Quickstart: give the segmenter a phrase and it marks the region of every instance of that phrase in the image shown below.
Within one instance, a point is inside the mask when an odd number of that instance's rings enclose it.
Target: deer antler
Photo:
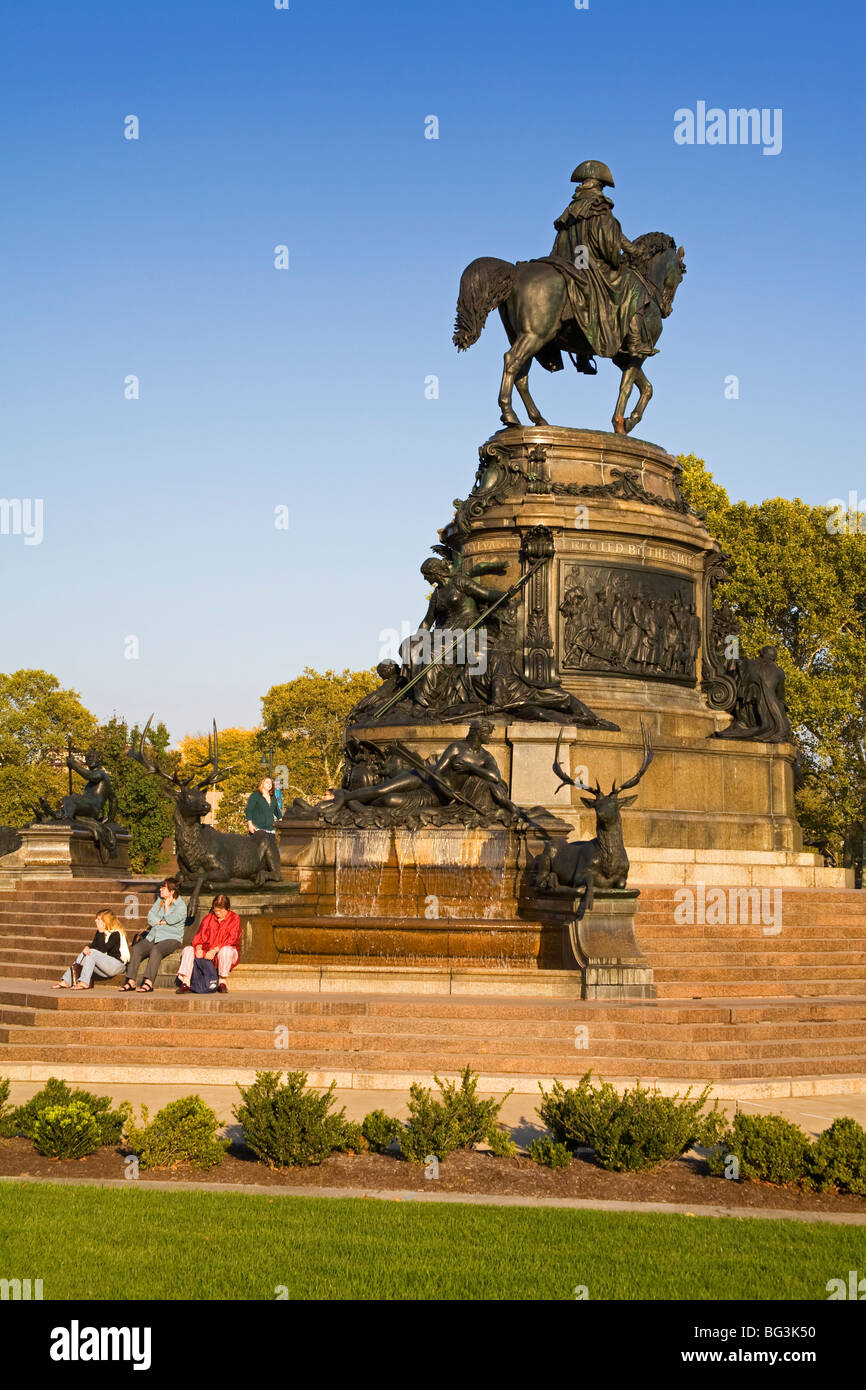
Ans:
[[[211,765],[211,770],[198,785],[201,790],[214,786],[230,774],[231,768],[220,771],[219,766],[219,756],[218,733],[216,722],[214,719],[213,724],[213,731],[208,740],[208,755],[203,766]]]
[[[570,785],[581,791],[587,792],[593,795],[598,795],[601,791],[600,785],[597,781],[595,789],[586,786],[581,782],[574,779],[564,771],[559,761],[562,737],[562,729],[560,729],[553,764],[553,770],[560,779],[560,784],[556,789],[554,794],[558,794],[562,787]]]
[[[161,777],[171,792],[179,791],[182,785],[176,774],[170,774],[164,771],[159,765],[148,758],[145,752],[145,744],[152,724],[153,714],[150,715],[140,737],[138,748],[128,750],[127,756],[139,763],[147,772]]]
[[[625,782],[617,789],[615,781],[611,790],[611,795],[617,792],[621,792],[638,784],[650,765],[655,755],[649,734],[642,719],[641,728],[644,751],[643,761],[639,770],[633,777]]]

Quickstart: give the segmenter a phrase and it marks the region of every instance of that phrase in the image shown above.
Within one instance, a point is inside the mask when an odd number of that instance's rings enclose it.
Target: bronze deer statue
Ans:
[[[263,831],[250,835],[222,832],[200,821],[212,809],[206,795],[207,788],[217,785],[228,773],[219,769],[218,735],[215,721],[208,745],[208,756],[202,767],[186,779],[167,773],[146,756],[145,747],[153,716],[151,715],[141,735],[137,750],[128,750],[129,755],[149,772],[161,778],[165,790],[175,801],[174,824],[175,847],[180,879],[192,880],[194,884],[188,910],[188,922],[194,921],[202,888],[206,885],[212,887],[236,880],[252,882],[256,886],[281,880],[279,852],[275,837]],[[196,783],[196,777],[209,767],[209,771]]]
[[[621,889],[626,887],[629,869],[629,861],[623,842],[621,811],[636,800],[635,796],[623,797],[622,793],[640,781],[655,756],[650,737],[641,721],[644,755],[639,771],[618,789],[615,781],[608,795],[603,793],[597,780],[594,790],[566,774],[559,762],[562,734],[558,738],[553,768],[560,780],[557,793],[568,784],[589,795],[581,798],[583,804],[596,813],[596,835],[594,839],[547,845],[535,863],[536,883],[540,891],[583,890],[578,916],[579,921],[593,905],[595,891],[599,889]]]

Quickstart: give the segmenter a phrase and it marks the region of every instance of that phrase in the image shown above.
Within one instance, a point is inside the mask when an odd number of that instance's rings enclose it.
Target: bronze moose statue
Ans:
[[[621,811],[636,800],[635,796],[623,797],[621,793],[638,784],[655,756],[648,732],[641,721],[644,754],[642,763],[637,773],[618,789],[614,781],[609,793],[604,794],[597,780],[594,790],[566,774],[559,762],[562,734],[558,737],[553,769],[561,781],[556,792],[569,785],[589,795],[582,798],[583,804],[596,813],[596,836],[589,840],[548,844],[535,862],[536,887],[541,891],[583,891],[577,919],[581,920],[587,911],[592,909],[596,890],[626,888],[630,864],[623,842]]]
[[[251,835],[222,832],[200,821],[212,809],[205,793],[208,788],[217,785],[228,772],[220,772],[218,735],[215,722],[208,746],[208,756],[202,768],[185,780],[165,772],[145,754],[145,744],[152,720],[151,715],[142,733],[137,750],[129,750],[128,755],[143,766],[147,772],[161,777],[165,791],[175,800],[174,823],[175,849],[181,879],[191,880],[194,885],[188,908],[188,921],[194,921],[201,891],[204,886],[213,887],[238,880],[251,882],[257,887],[281,880],[279,853],[276,837],[264,831]],[[206,768],[211,769],[196,783],[196,778]]]

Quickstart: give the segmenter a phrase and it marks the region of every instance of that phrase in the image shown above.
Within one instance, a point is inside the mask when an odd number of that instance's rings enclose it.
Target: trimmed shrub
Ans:
[[[418,1083],[413,1083],[410,1088],[409,1117],[400,1135],[400,1147],[403,1155],[408,1161],[425,1162],[430,1155],[442,1159],[461,1147],[461,1133],[456,1115],[441,1102],[433,1099],[432,1092]]]
[[[370,1147],[364,1137],[361,1123],[345,1121],[343,1128],[343,1132],[340,1143],[336,1147],[338,1151],[360,1154]]]
[[[456,1122],[460,1140],[458,1148],[470,1148],[479,1143],[490,1142],[490,1135],[498,1129],[498,1116],[504,1102],[512,1093],[511,1089],[498,1101],[492,1098],[483,1101],[477,1097],[478,1075],[467,1065],[462,1071],[459,1082],[442,1081],[438,1075],[433,1075],[442,1096],[442,1102],[449,1114]]]
[[[101,1143],[100,1129],[97,1119],[87,1105],[79,1101],[73,1101],[66,1104],[45,1106],[39,1113],[34,1123],[32,1136],[35,1148],[40,1154],[59,1159],[81,1159],[97,1150]]]
[[[359,1127],[347,1125],[344,1108],[332,1114],[335,1082],[322,1092],[306,1088],[307,1072],[287,1073],[285,1084],[281,1084],[282,1073],[257,1072],[255,1084],[245,1089],[239,1086],[242,1102],[233,1112],[243,1128],[245,1142],[261,1161],[272,1167],[311,1166],[320,1164],[332,1153],[360,1144]]]
[[[7,1104],[10,1091],[10,1079],[0,1077],[0,1138],[13,1137],[15,1132],[12,1122],[14,1110]]]
[[[124,1127],[131,1115],[131,1105],[125,1101],[115,1110],[111,1110],[111,1101],[109,1097],[95,1095],[85,1090],[70,1090],[65,1081],[54,1077],[48,1079],[44,1088],[23,1105],[17,1108],[11,1116],[11,1132],[33,1140],[36,1121],[43,1110],[51,1106],[65,1106],[71,1103],[79,1103],[85,1105],[95,1119],[99,1129],[100,1144],[104,1146],[116,1145],[120,1140]]]
[[[834,1186],[841,1192],[866,1196],[866,1130],[851,1117],[839,1117],[822,1133],[811,1147],[809,1156],[811,1184],[823,1191]]]
[[[527,1149],[527,1154],[533,1162],[553,1169],[569,1167],[572,1161],[572,1155],[565,1143],[557,1142],[548,1136],[542,1136],[532,1141]]]
[[[149,1121],[148,1107],[142,1106],[141,1128],[129,1123],[126,1129],[126,1142],[138,1156],[143,1169],[175,1168],[183,1164],[200,1169],[210,1169],[221,1162],[230,1143],[228,1139],[217,1139],[216,1134],[219,1124],[213,1111],[198,1095],[190,1095],[167,1104]]]
[[[555,1078],[550,1092],[545,1092],[541,1085],[542,1103],[537,1109],[537,1113],[556,1141],[565,1144],[572,1153],[582,1147],[594,1147],[595,1135],[609,1124],[621,1101],[614,1087],[607,1083],[592,1087],[592,1072],[586,1072],[576,1087],[568,1089]]]
[[[734,1155],[739,1163],[739,1179],[753,1179],[780,1185],[799,1183],[809,1178],[811,1142],[797,1125],[780,1116],[737,1113],[732,1126],[724,1135],[718,1148],[707,1160],[710,1173],[716,1176],[724,1176],[727,1156]]]
[[[411,1161],[423,1162],[432,1155],[442,1160],[455,1150],[471,1148],[479,1143],[488,1142],[495,1153],[510,1154],[510,1140],[499,1127],[498,1114],[511,1091],[498,1099],[481,1100],[476,1096],[478,1077],[468,1065],[461,1074],[459,1083],[446,1081],[434,1074],[442,1099],[434,1100],[431,1091],[415,1082],[410,1088],[409,1117],[400,1135],[400,1145],[403,1156]]]
[[[515,1157],[518,1152],[518,1147],[511,1137],[510,1130],[496,1124],[488,1133],[487,1140],[491,1153],[497,1157]]]
[[[709,1112],[703,1113],[711,1089],[708,1085],[696,1098],[691,1099],[691,1088],[682,1096],[665,1097],[655,1088],[644,1088],[639,1084],[620,1096],[608,1082],[593,1088],[590,1073],[585,1073],[577,1088],[569,1090],[556,1080],[549,1094],[542,1091],[543,1101],[537,1112],[552,1133],[554,1141],[565,1144],[571,1152],[580,1147],[592,1148],[597,1166],[614,1171],[645,1171],[680,1155],[697,1143],[707,1146],[717,1144],[724,1130],[725,1119],[716,1102]]]
[[[377,1153],[381,1153],[387,1150],[398,1137],[402,1128],[401,1122],[394,1117],[389,1116],[382,1110],[376,1110],[366,1115],[361,1126],[363,1135],[371,1151]]]

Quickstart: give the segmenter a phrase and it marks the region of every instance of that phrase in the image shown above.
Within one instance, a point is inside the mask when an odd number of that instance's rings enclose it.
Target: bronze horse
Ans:
[[[528,374],[533,358],[537,358],[551,371],[549,352],[567,352],[574,358],[592,359],[593,350],[572,314],[566,272],[562,272],[548,259],[513,263],[487,256],[475,260],[462,272],[453,340],[459,351],[468,349],[479,337],[490,311],[498,307],[511,346],[505,354],[499,401],[503,425],[520,425],[511,401],[515,385],[534,425],[546,424],[528,389]],[[652,295],[644,314],[645,337],[654,345],[662,331],[663,321],[672,311],[674,295],[686,271],[683,249],[664,233],[649,233],[635,239],[627,263],[641,275]],[[623,374],[612,422],[616,433],[628,433],[638,424],[652,395],[652,387],[642,368],[648,354],[639,358],[620,351],[610,358]],[[635,410],[626,417],[628,402],[635,384],[640,390]]]

